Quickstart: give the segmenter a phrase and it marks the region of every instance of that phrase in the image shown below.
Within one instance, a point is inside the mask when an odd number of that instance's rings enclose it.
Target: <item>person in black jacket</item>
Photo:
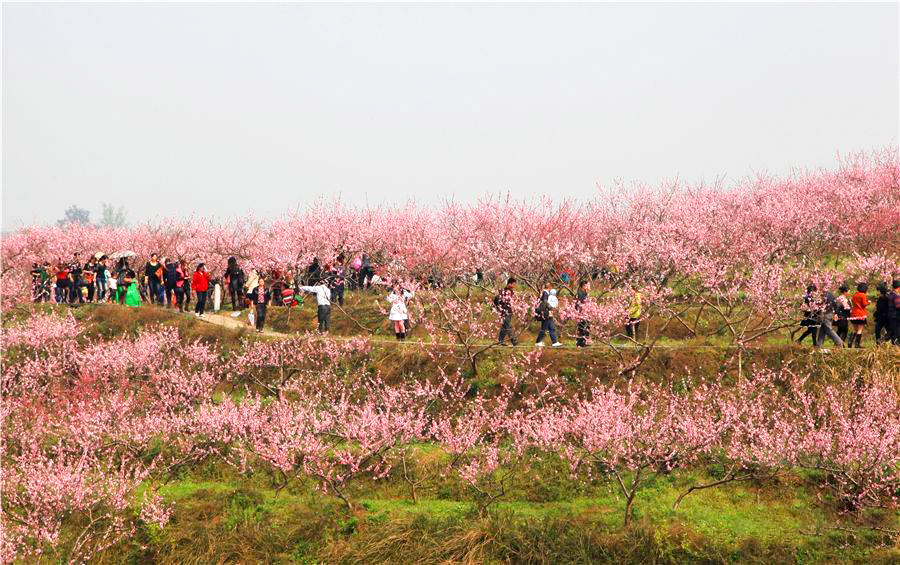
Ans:
[[[165,299],[165,295],[163,283],[164,267],[160,264],[157,253],[151,253],[150,259],[146,264],[144,268],[144,279],[149,288],[149,297],[151,303],[162,304]]]
[[[235,257],[229,257],[228,264],[225,273],[230,298],[232,305],[232,310],[243,310],[243,287],[245,283],[245,276],[244,272],[238,265]]]
[[[816,345],[819,324],[818,315],[816,309],[814,292],[818,289],[815,284],[809,284],[803,299],[804,309],[803,314],[803,318],[801,322],[801,328],[806,328],[796,342],[801,344],[806,337],[810,335],[813,345]]]
[[[307,285],[310,286],[314,286],[318,285],[322,278],[322,269],[318,257],[314,257],[312,263],[308,266],[306,275]]]
[[[179,278],[183,279],[183,276],[179,277],[178,264],[177,260],[170,260],[166,257],[163,262],[165,268],[163,273],[165,293],[165,300],[167,307],[175,307],[176,302],[180,302],[177,298],[176,290]]]
[[[81,290],[83,284],[82,279],[82,265],[80,262],[80,252],[75,252],[73,256],[73,260],[67,267],[70,283],[69,287],[70,291],[69,300],[70,304],[74,304],[77,299],[79,303],[83,303],[84,299]]]
[[[589,321],[582,319],[577,322],[577,328],[576,347],[586,347],[589,336]],[[580,284],[576,297],[575,308],[580,311],[583,305],[587,301],[589,289],[589,280],[583,280]]]
[[[256,318],[255,323],[256,331],[261,333],[264,325],[267,307],[271,297],[269,291],[266,287],[265,280],[260,277],[258,284],[248,296],[256,308]]]
[[[508,278],[506,287],[500,291],[494,299],[494,306],[501,317],[501,326],[498,337],[498,343],[505,346],[505,338],[508,336],[512,345],[517,345],[517,341],[513,335],[511,325],[513,311],[512,310],[512,301],[514,296],[517,280],[513,277]]]
[[[888,299],[887,316],[889,331],[892,343],[896,345],[900,345],[900,279],[895,279],[892,283],[892,291],[887,295]]]
[[[875,327],[874,331],[876,344],[880,344],[882,341],[881,333],[886,333],[886,340],[890,341],[892,337],[892,332],[888,320],[888,307],[889,303],[888,292],[888,286],[884,283],[879,283],[876,288],[879,294],[875,306],[874,315]]]

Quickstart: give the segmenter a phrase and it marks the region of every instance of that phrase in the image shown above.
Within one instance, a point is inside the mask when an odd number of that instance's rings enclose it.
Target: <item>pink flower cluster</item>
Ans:
[[[269,223],[246,219],[219,224],[199,219],[171,220],[124,229],[102,229],[88,226],[30,227],[0,237],[0,255],[3,305],[29,299],[28,272],[34,262],[70,260],[75,250],[87,254],[131,249],[142,259],[152,252],[190,262],[204,261],[216,276],[231,255],[259,269],[305,268],[314,256],[327,262],[342,250],[351,258],[367,252],[390,276],[423,281],[432,276],[447,281],[459,277],[469,278],[478,268],[495,280],[507,274],[534,283],[549,273],[567,272],[581,278],[604,268],[617,280],[637,286],[681,279],[730,295],[743,292],[741,280],[754,273],[760,280],[749,284],[762,290],[772,271],[758,272],[762,267],[787,264],[804,265],[841,254],[857,253],[866,258],[860,265],[868,273],[882,276],[896,270],[900,240],[895,227],[900,221],[900,168],[896,146],[865,154],[845,156],[832,170],[800,171],[784,178],[761,177],[742,180],[730,186],[669,184],[659,187],[631,186],[601,187],[592,199],[580,204],[540,199],[526,203],[498,196],[469,205],[449,203],[438,210],[412,206],[353,209],[336,202],[323,202]]]

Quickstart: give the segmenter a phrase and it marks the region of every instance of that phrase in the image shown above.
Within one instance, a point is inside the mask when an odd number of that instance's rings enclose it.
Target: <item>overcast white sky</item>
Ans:
[[[71,203],[90,209],[97,218],[102,201],[126,207],[130,221],[193,213],[222,219],[249,212],[266,218],[322,197],[339,196],[350,203],[467,200],[502,191],[518,196],[591,197],[597,184],[620,179],[656,183],[675,176],[691,180],[743,177],[755,171],[786,173],[793,167],[831,166],[838,152],[873,149],[898,142],[898,4],[684,4],[512,5],[120,4],[6,4],[2,7],[3,183],[3,229],[55,221]]]

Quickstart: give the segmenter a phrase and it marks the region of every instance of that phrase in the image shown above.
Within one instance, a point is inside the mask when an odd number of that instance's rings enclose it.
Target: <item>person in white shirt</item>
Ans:
[[[317,305],[318,332],[323,333],[330,332],[331,296],[331,292],[325,280],[314,286],[299,286],[300,291],[311,293],[316,295]]]
[[[391,308],[389,314],[389,320],[393,322],[395,335],[398,340],[405,340],[408,330],[408,317],[407,301],[414,296],[414,292],[405,289],[398,285],[396,285],[386,299],[391,303]]]

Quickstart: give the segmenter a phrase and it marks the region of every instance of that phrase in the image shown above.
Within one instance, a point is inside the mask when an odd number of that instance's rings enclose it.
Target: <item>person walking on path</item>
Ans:
[[[69,290],[70,282],[68,268],[62,262],[58,260],[55,269],[55,302],[58,304],[63,304],[69,301]]]
[[[95,279],[96,295],[98,303],[106,302],[109,277],[109,259],[105,254],[100,257],[97,267]]]
[[[73,259],[69,264],[67,268],[69,283],[69,300],[70,304],[74,304],[76,300],[80,303],[84,303],[84,298],[81,292],[82,280],[82,266],[80,262],[80,253],[76,251],[73,255]]]
[[[224,278],[232,305],[232,310],[241,310],[243,307],[243,289],[245,281],[245,276],[244,272],[239,266],[235,257],[230,257],[225,271]]]
[[[848,318],[850,314],[851,308],[849,293],[849,286],[843,283],[839,288],[839,295],[835,298],[836,307],[835,314],[836,312],[835,325],[837,334],[846,344],[849,334],[849,323]]]
[[[826,336],[831,339],[837,347],[844,347],[844,342],[834,330],[831,324],[839,318],[836,313],[838,306],[835,297],[825,289],[822,294],[822,301],[819,312],[819,328],[815,346],[820,348]]]
[[[172,290],[175,301],[175,305],[182,313],[185,309],[185,294],[186,274],[184,268],[184,263],[179,261],[173,261],[171,265],[172,273],[166,275],[171,278]],[[170,283],[167,279],[167,285]]]
[[[364,253],[361,257],[360,267],[358,273],[359,278],[358,287],[361,290],[365,288],[370,288],[373,282],[374,272],[369,256]]]
[[[87,262],[86,262],[82,271],[82,281],[85,291],[81,292],[86,295],[86,299],[89,304],[94,301],[96,281],[96,274],[98,266],[97,259],[92,255]]]
[[[164,258],[162,262],[164,266],[163,278],[165,298],[165,305],[170,308],[175,307],[175,285],[177,278],[177,261]]]
[[[159,262],[157,253],[152,253],[149,260],[145,266],[144,273],[145,283],[147,283],[150,302],[162,305],[164,302],[163,274],[164,268]]]
[[[137,292],[137,275],[135,272],[130,266],[126,258],[121,258],[119,263],[117,287],[118,293],[118,303],[125,303],[128,291],[134,286],[134,293],[137,293],[139,299],[139,292]]]
[[[890,342],[892,334],[888,321],[888,307],[889,301],[888,294],[889,292],[886,283],[879,283],[876,288],[879,294],[876,300],[874,314],[875,327],[874,328],[874,333],[876,345],[883,343],[882,334],[885,333],[885,340]]]
[[[192,278],[191,286],[196,294],[197,302],[195,309],[195,314],[199,317],[204,317],[207,295],[209,288],[210,279],[209,275],[206,271],[205,264],[201,262],[197,266]]]
[[[393,324],[395,336],[397,340],[405,340],[408,332],[408,323],[409,317],[408,313],[407,302],[414,296],[414,292],[405,289],[400,285],[395,285],[391,292],[387,297],[387,301],[392,304],[389,314],[389,319]]]
[[[816,285],[809,284],[803,298],[804,309],[803,312],[803,318],[801,321],[801,328],[805,328],[801,335],[797,340],[797,344],[802,343],[806,336],[810,335],[813,345],[816,345],[819,322],[817,316],[814,302],[815,298],[814,294],[817,289]]]
[[[888,307],[887,312],[888,326],[890,330],[890,334],[891,342],[896,345],[900,345],[900,279],[895,279],[892,283],[892,289],[888,296]]]
[[[577,323],[576,332],[576,347],[586,347],[589,336],[590,323],[585,319],[579,319]],[[583,305],[586,303],[590,289],[589,282],[586,278],[580,282],[578,291],[576,297],[575,307],[576,311],[581,312]]]
[[[553,347],[558,347],[562,345],[558,338],[557,330],[553,316],[552,310],[558,306],[557,289],[551,289],[549,283],[547,283],[541,294],[538,305],[535,310],[537,320],[541,321],[541,326],[537,336],[535,345],[539,347],[544,347],[543,339],[545,334],[549,334]]]
[[[346,280],[346,268],[344,264],[344,255],[341,254],[337,257],[335,265],[331,267],[330,281],[333,299],[340,305],[343,306]]]
[[[318,330],[321,333],[326,333],[330,331],[331,299],[331,292],[327,284],[324,280],[320,280],[316,285],[299,286],[300,291],[316,294]]]
[[[854,341],[857,348],[861,348],[861,340],[863,331],[867,323],[867,307],[870,302],[866,294],[869,286],[865,283],[861,283],[857,285],[857,292],[852,296],[851,303],[852,307],[848,319],[853,327],[853,332],[850,338],[849,347],[854,347]]]
[[[183,310],[190,308],[191,296],[191,278],[189,275],[190,271],[187,262],[184,260],[180,260],[179,263],[181,271],[184,275],[184,283],[182,287],[183,291]]]
[[[258,333],[263,331],[266,316],[267,306],[271,297],[271,293],[266,287],[265,280],[260,278],[257,285],[248,297],[255,306],[255,326]]]
[[[494,299],[494,306],[501,318],[501,326],[498,337],[498,343],[505,346],[505,339],[509,336],[510,342],[514,347],[518,343],[512,333],[511,323],[513,314],[512,305],[512,301],[514,297],[517,280],[513,277],[508,277],[506,285],[498,294]]]

